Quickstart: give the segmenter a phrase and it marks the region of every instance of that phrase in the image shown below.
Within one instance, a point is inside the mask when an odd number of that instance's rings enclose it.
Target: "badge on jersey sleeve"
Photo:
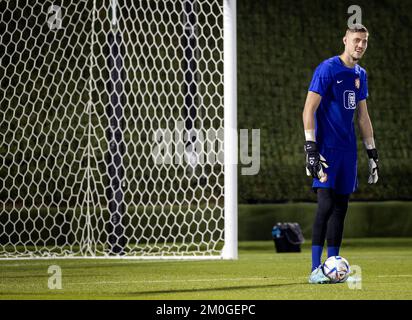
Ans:
[[[357,78],[355,80],[355,86],[358,90],[360,87],[360,80],[361,79]]]

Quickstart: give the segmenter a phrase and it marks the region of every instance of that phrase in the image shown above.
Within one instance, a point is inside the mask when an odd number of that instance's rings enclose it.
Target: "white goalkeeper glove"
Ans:
[[[369,184],[373,184],[377,183],[378,179],[379,166],[378,165],[378,154],[376,148],[372,149],[368,149],[367,152],[369,159],[369,164],[368,162],[369,168],[369,175],[368,182]]]

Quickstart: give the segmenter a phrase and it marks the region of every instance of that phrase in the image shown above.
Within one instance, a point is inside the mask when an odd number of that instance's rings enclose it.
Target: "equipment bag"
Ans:
[[[278,252],[301,252],[301,244],[305,241],[300,227],[298,223],[277,223],[272,230],[272,237],[274,241],[276,250]]]

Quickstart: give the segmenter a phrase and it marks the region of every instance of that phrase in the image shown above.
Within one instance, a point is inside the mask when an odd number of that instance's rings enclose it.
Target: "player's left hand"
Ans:
[[[378,154],[376,149],[368,149],[367,152],[369,159],[369,164],[368,162],[369,168],[369,175],[368,182],[369,184],[373,184],[377,183],[378,179],[379,166],[378,165]]]

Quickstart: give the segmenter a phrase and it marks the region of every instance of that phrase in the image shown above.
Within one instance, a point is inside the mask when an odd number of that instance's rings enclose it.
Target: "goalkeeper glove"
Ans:
[[[306,141],[304,147],[306,154],[306,172],[308,176],[312,176],[314,178],[318,178],[321,182],[325,182],[327,180],[327,176],[323,169],[328,167],[325,158],[321,155],[320,155],[318,151],[316,142],[312,141]]]
[[[369,184],[373,184],[377,183],[378,179],[378,173],[379,169],[378,164],[378,154],[376,149],[375,148],[373,149],[368,149],[367,152],[369,159],[369,164],[368,162],[369,168],[369,175],[368,182]]]

